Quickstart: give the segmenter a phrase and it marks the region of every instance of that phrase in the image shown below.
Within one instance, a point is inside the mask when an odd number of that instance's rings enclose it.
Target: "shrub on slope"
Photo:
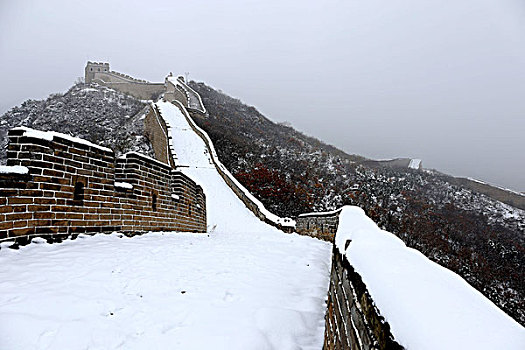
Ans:
[[[118,154],[133,150],[151,155],[152,151],[149,142],[143,135],[143,123],[139,112],[145,107],[144,103],[132,97],[113,90],[97,86],[88,86],[84,84],[76,84],[64,94],[54,94],[43,100],[27,100],[19,106],[13,108],[0,117],[0,163],[4,163],[6,158],[7,132],[12,127],[23,126],[46,131],[58,131],[78,137],[113,149]]]

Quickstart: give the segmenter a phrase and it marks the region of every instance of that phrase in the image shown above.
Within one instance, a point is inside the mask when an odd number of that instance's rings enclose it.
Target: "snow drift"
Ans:
[[[382,230],[358,207],[346,206],[341,210],[339,225],[336,237],[336,246],[340,253],[346,256],[352,266],[361,277],[376,305],[391,327],[392,333],[399,343],[409,349],[525,349],[525,329],[455,273],[431,261],[418,251],[407,247],[401,240],[392,234]],[[351,241],[346,249],[347,241]]]

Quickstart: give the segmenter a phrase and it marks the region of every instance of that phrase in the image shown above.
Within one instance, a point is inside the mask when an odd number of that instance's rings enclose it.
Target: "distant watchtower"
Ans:
[[[85,69],[85,82],[86,84],[90,84],[94,78],[96,73],[101,72],[109,73],[110,71],[109,63],[105,63],[93,62],[88,61],[86,66]]]

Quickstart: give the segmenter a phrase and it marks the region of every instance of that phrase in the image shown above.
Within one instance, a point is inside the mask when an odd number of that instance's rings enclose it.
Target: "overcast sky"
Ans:
[[[179,74],[190,71],[190,79],[202,81],[256,107],[274,122],[288,121],[299,130],[353,153],[373,158],[413,157],[423,159],[423,166],[456,175],[473,177],[525,192],[525,0],[461,0],[231,1],[62,1],[0,0],[0,114],[28,98],[44,98],[50,93],[66,91],[82,73],[87,60],[108,61],[114,70],[152,81],[161,81],[168,72]]]

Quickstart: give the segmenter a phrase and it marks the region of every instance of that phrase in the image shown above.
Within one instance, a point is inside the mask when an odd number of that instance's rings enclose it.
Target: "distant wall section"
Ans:
[[[457,185],[463,186],[479,193],[481,193],[494,199],[523,210],[525,210],[525,194],[523,194],[500,188],[482,182],[476,181],[466,178],[452,178],[448,181]]]
[[[199,94],[194,90],[185,82],[183,77],[179,77],[168,76],[165,83],[166,87],[165,101],[171,102],[175,100],[180,102],[190,113],[196,113],[202,115],[206,115],[206,110],[201,98]]]
[[[166,88],[164,83],[152,83],[145,80],[136,79],[130,76],[110,70],[109,63],[88,62],[85,68],[85,80],[86,84],[96,83],[130,95],[143,100],[156,100],[161,94],[165,92]]]

